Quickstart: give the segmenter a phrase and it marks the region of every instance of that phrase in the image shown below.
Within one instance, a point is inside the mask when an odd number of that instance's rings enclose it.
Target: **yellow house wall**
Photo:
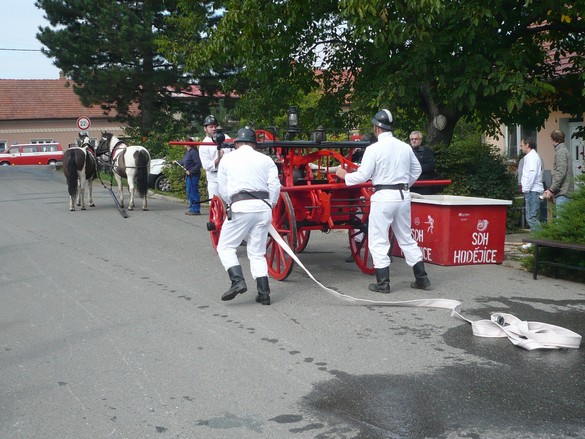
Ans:
[[[569,127],[569,123],[575,120],[566,114],[558,112],[553,112],[543,127],[537,133],[537,151],[544,163],[544,169],[551,170],[553,166],[554,149],[551,142],[550,133],[557,128],[564,132],[567,138],[566,142],[568,146]],[[503,134],[501,134],[498,139],[487,136],[485,137],[485,141],[498,147],[501,152],[504,153],[506,149],[506,140]],[[503,124],[500,128],[501,133],[505,132],[505,126]],[[585,119],[585,112],[580,119],[582,124]]]

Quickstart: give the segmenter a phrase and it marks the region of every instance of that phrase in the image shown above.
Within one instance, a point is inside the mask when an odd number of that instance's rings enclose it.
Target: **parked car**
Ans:
[[[18,144],[10,146],[9,148],[0,152],[0,165],[55,165],[63,160],[63,151],[60,143],[40,143],[36,144]]]
[[[151,159],[149,181],[148,179],[149,186],[153,188],[162,192],[171,192],[171,183],[167,176],[163,172],[166,161],[163,157],[163,159]]]

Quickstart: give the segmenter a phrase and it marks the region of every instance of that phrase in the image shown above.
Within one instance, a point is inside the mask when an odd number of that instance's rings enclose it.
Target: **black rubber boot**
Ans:
[[[431,283],[428,277],[424,266],[424,262],[420,261],[413,266],[413,270],[415,278],[415,282],[411,282],[411,288],[427,290],[431,288]]]
[[[260,277],[256,279],[257,285],[257,291],[258,293],[255,300],[263,305],[270,305],[270,291],[268,277]]]
[[[390,293],[389,266],[381,269],[375,269],[377,284],[369,284],[369,290],[374,292],[385,293]]]
[[[241,266],[237,265],[237,266],[230,267],[227,271],[230,279],[232,283],[230,289],[222,295],[221,301],[228,301],[233,299],[239,294],[241,294],[247,291],[247,286],[244,279]]]

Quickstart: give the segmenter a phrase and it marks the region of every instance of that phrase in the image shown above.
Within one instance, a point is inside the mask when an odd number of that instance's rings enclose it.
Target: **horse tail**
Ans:
[[[68,159],[66,165],[65,163],[66,168],[68,192],[71,197],[75,197],[77,195],[78,187],[78,178],[76,158],[74,151],[70,151],[67,155],[68,155]]]
[[[136,182],[138,191],[141,197],[145,197],[147,193],[148,189],[148,175],[149,171],[148,167],[150,160],[150,156],[147,150],[145,149],[139,152],[138,156],[138,160],[136,165],[137,169]]]

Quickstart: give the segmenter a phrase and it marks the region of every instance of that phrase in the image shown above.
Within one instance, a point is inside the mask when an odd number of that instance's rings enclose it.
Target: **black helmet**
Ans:
[[[248,127],[245,127],[238,130],[236,138],[234,139],[234,143],[239,142],[247,142],[256,144],[256,135],[255,131]]]
[[[382,109],[375,115],[371,122],[375,125],[386,130],[392,130],[393,117],[389,110],[385,109]]]
[[[204,120],[203,125],[204,127],[208,125],[218,125],[217,119],[212,115],[208,115]]]

